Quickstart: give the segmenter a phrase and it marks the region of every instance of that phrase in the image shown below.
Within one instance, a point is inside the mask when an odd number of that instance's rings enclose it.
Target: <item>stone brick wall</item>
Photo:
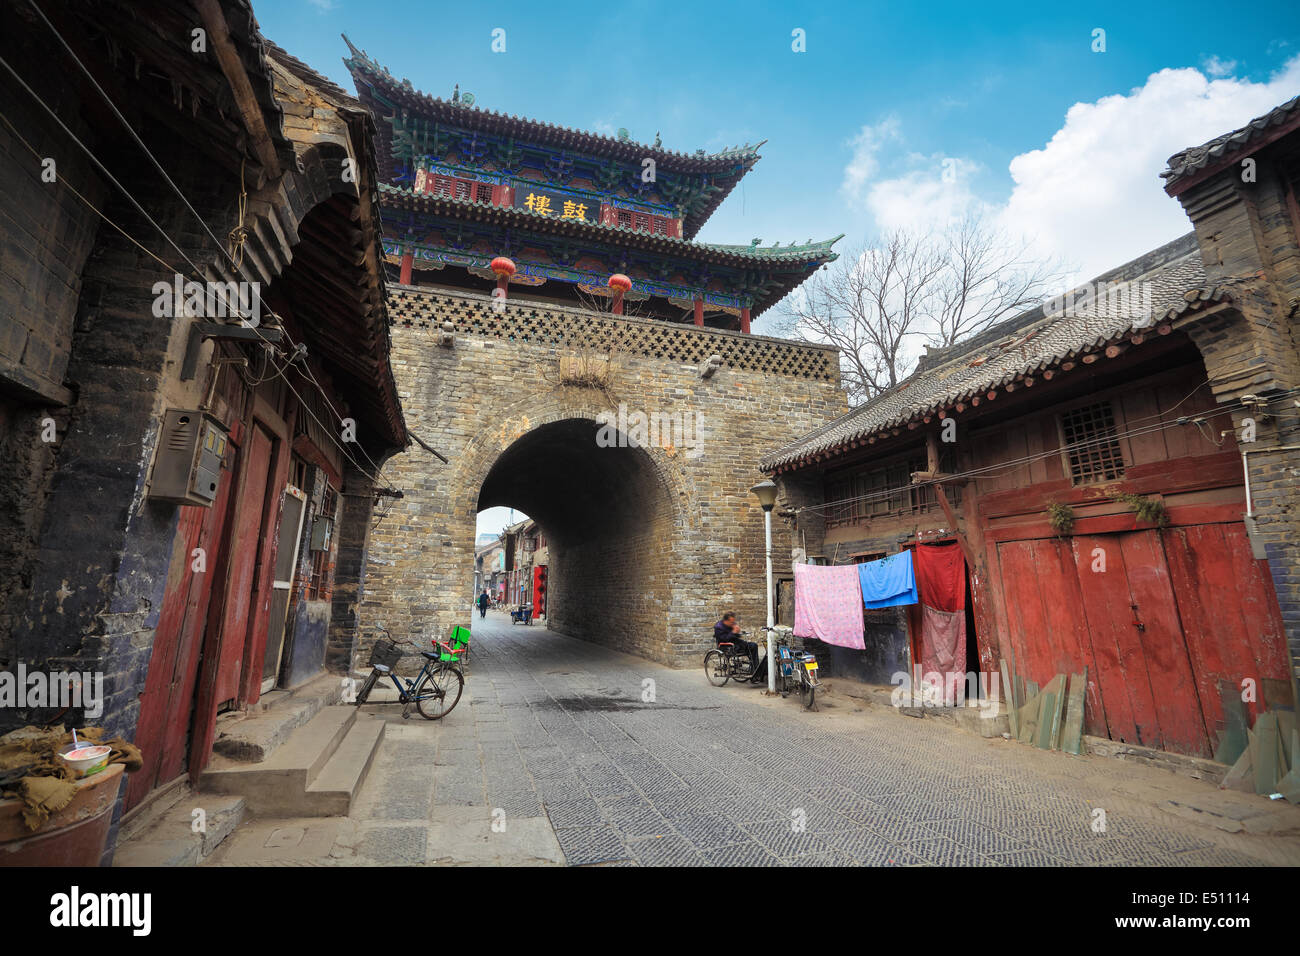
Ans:
[[[372,639],[366,628],[381,619],[397,634],[429,637],[470,621],[476,512],[481,508],[508,503],[536,519],[549,539],[551,627],[673,665],[694,666],[711,642],[711,625],[723,607],[734,608],[747,628],[761,628],[765,615],[762,513],[748,488],[762,477],[756,468],[760,454],[846,411],[834,350],[780,340],[524,303],[496,312],[487,296],[397,288],[389,294],[393,318],[393,361],[409,429],[451,460],[446,465],[419,448],[390,460],[381,477],[405,495],[373,530],[355,663],[364,665]],[[701,414],[697,447],[665,441],[646,448],[599,448],[595,441],[598,414],[617,416],[620,403],[630,412]],[[778,562],[791,550],[790,534],[775,522],[774,550]],[[701,377],[699,365],[716,353],[724,363],[710,378]],[[444,322],[451,323],[454,345],[440,345]]]

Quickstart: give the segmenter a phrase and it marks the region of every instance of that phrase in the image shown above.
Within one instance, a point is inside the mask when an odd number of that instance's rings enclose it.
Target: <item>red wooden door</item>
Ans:
[[[157,626],[144,690],[140,698],[140,712],[134,741],[141,749],[143,764],[139,771],[128,776],[126,809],[133,807],[159,783],[172,779],[161,775],[160,770],[168,745],[166,730],[174,699],[181,691],[176,677],[188,590],[192,575],[190,554],[197,545],[207,509],[196,507],[184,507],[180,510],[162,606]]]
[[[998,547],[1000,569],[1009,634],[1016,657],[1017,672],[1027,680],[1036,681],[1041,686],[1057,674],[1078,672],[1086,663],[1090,669],[1085,710],[1086,730],[1092,734],[1106,736],[1108,729],[1102,703],[1102,694],[1092,662],[1095,654],[1075,565],[1076,558],[1068,542],[1058,539],[1001,542]]]
[[[1165,533],[1164,542],[1171,578],[1179,597],[1179,606],[1206,727],[1215,742],[1224,722],[1219,684],[1222,679],[1240,690],[1244,678],[1254,679],[1257,689],[1266,678],[1288,681],[1289,661],[1280,610],[1266,562],[1253,558],[1245,529],[1238,523],[1175,528]],[[1246,704],[1253,722],[1258,710],[1258,698]]]
[[[1243,678],[1286,680],[1289,671],[1285,638],[1276,597],[1264,563],[1252,558],[1244,529],[1234,522],[1098,535],[1077,534],[1068,543],[1055,539],[1001,542],[998,546],[999,571],[1007,608],[1008,635],[1020,672],[1041,684],[1058,673],[1089,667],[1086,725],[1089,733],[1187,754],[1211,756],[1222,726],[1219,680],[1239,686]]]
[[[236,451],[231,443],[223,465],[218,497],[210,507],[181,507],[164,602],[156,632],[135,740],[142,752],[144,767],[128,777],[126,809],[134,807],[154,788],[179,776],[186,769],[193,707],[209,602],[212,594],[215,569],[221,565],[225,523],[231,492]],[[194,549],[203,548],[205,571],[195,572]]]
[[[239,496],[235,511],[233,532],[229,544],[229,560],[222,617],[218,636],[219,648],[212,702],[217,706],[237,696],[248,633],[266,499],[273,439],[263,428],[256,424],[249,430],[241,473]]]

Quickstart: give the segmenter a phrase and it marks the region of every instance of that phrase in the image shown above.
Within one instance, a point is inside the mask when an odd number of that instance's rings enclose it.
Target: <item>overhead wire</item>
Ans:
[[[901,490],[926,487],[951,481],[955,478],[986,477],[991,473],[1004,474],[1037,461],[1073,451],[1081,450],[1120,438],[1132,438],[1195,422],[1181,415],[1180,417],[1144,427],[1117,431],[1083,442],[1070,443],[1045,451],[952,474],[940,479],[932,479],[858,496],[830,501],[795,509],[796,513],[824,514],[828,511],[846,505],[886,499],[897,496]],[[1216,415],[1252,406],[1236,401],[1206,411]],[[1274,400],[1300,393],[1300,387],[1279,392],[1269,400]],[[1168,412],[1135,420],[1144,421],[1154,418],[1164,419]]]
[[[241,254],[238,261],[223,245],[154,155],[66,41],[33,0],[28,1],[146,156],[211,239],[214,245],[229,260],[237,275],[242,272],[242,242],[238,243]],[[30,87],[10,64],[0,56],[0,63],[87,156],[108,180],[177,252],[193,271],[191,278],[199,280],[205,273],[95,155],[59,117],[37,92]],[[378,484],[380,480],[377,474],[381,469],[360,442],[344,443],[333,437],[332,430],[316,419],[347,459],[366,477]],[[149,250],[69,185],[70,189],[92,209],[140,249],[173,273],[180,274],[178,270]],[[240,317],[265,345],[275,349],[277,344],[265,336],[252,316],[235,303],[226,302],[227,311]],[[304,370],[314,386],[319,390],[328,408],[343,423],[345,419],[330,402],[327,392],[304,362]],[[356,444],[376,474],[372,474],[346,449],[345,444]],[[240,224],[232,234],[241,229],[246,202],[241,166]],[[6,118],[6,123],[38,160],[40,153],[26,142]],[[298,347],[286,329],[280,328],[283,340],[293,347]],[[270,315],[282,322],[279,316],[270,310]],[[283,375],[283,366],[276,374]]]

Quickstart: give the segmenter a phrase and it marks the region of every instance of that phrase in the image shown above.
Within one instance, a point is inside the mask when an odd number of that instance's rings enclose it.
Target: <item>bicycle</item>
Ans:
[[[420,651],[425,661],[417,678],[400,678],[406,683],[404,688],[392,669],[403,655],[397,645],[415,646],[413,641],[394,640],[381,623],[375,627],[389,639],[376,641],[370,659],[372,670],[353,701],[358,706],[365,703],[369,694],[381,677],[386,674],[398,692],[398,702],[405,705],[402,716],[408,719],[410,704],[414,704],[422,716],[430,720],[438,720],[454,709],[461,696],[464,684],[459,655],[467,651],[467,646],[455,648],[436,639],[432,641],[438,652]]]
[[[796,652],[788,645],[785,634],[790,633],[788,628],[774,627],[773,631],[779,634],[776,648],[778,659],[776,682],[783,698],[798,689],[801,703],[806,710],[814,709],[816,688],[822,686],[818,676],[818,664],[814,655],[806,652]]]

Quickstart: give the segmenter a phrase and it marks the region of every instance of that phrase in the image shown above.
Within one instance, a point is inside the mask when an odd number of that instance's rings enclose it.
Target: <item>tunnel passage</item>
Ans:
[[[514,507],[538,521],[550,544],[547,620],[550,626],[569,635],[658,660],[668,658],[668,615],[673,555],[673,511],[667,486],[657,464],[644,449],[629,447],[601,447],[597,442],[598,424],[591,420],[567,419],[540,426],[515,441],[499,456],[483,482],[478,501],[479,511],[494,506]]]

